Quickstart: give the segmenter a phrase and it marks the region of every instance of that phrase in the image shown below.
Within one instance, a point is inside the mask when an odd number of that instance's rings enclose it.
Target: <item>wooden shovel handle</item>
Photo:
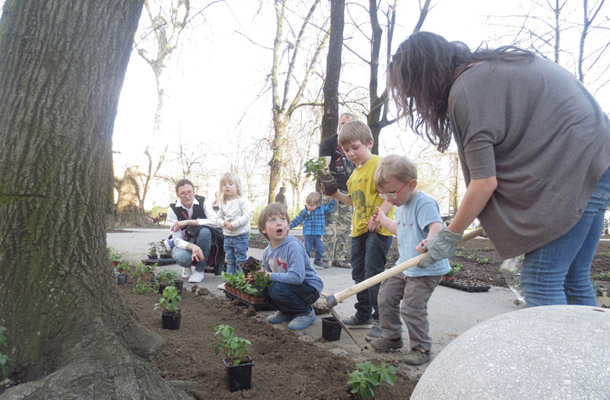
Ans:
[[[345,299],[351,297],[351,296],[371,287],[401,272],[417,265],[427,256],[423,253],[419,255],[376,275],[365,280],[334,295],[337,303],[341,303]],[[464,234],[462,240],[458,243],[461,244],[475,237],[479,236],[482,232],[482,228],[478,228]]]

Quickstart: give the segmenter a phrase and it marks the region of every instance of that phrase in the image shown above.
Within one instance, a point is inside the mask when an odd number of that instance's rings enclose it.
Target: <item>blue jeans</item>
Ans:
[[[306,252],[309,257],[313,247],[315,250],[315,259],[314,263],[317,265],[321,265],[324,251],[324,244],[320,235],[303,235]]]
[[[547,305],[579,305],[598,306],[590,279],[591,264],[604,226],[604,214],[610,201],[610,169],[608,169],[601,178],[579,222],[561,237],[525,255],[520,280],[528,307]]]
[[[245,233],[237,236],[224,236],[224,248],[227,264],[227,274],[235,274],[238,269],[242,273],[242,268],[237,266],[246,261],[249,242],[249,233]]]
[[[353,280],[357,284],[384,271],[386,262],[386,257],[392,242],[393,236],[386,236],[372,232],[368,232],[360,236],[351,238],[351,254],[352,276]],[[379,284],[372,287],[357,294],[357,301],[355,305],[356,310],[356,316],[361,319],[368,319],[372,316],[374,320],[379,321],[379,316],[378,303],[377,299],[379,290]]]
[[[281,282],[273,282],[272,286],[263,290],[263,295],[268,303],[276,307],[281,312],[288,315],[296,316],[309,314],[313,310],[312,305],[320,296],[316,288],[308,284],[304,283],[298,285],[294,285]]]
[[[211,250],[211,241],[212,237],[211,232],[208,228],[204,227],[198,232],[195,243],[202,250],[204,257],[204,261],[199,261],[195,264],[197,272],[203,272]],[[178,264],[185,268],[189,268],[192,264],[192,251],[173,246],[172,251],[172,257]]]

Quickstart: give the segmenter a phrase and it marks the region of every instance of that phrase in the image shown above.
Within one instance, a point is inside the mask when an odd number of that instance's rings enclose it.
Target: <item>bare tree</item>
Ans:
[[[142,359],[133,354],[148,355],[161,345],[161,338],[140,325],[131,311],[125,308],[120,298],[106,247],[104,212],[111,155],[111,137],[119,97],[142,5],[142,0],[105,1],[71,0],[69,6],[62,0],[33,1],[7,0],[0,23],[0,132],[0,190],[1,194],[0,223],[0,325],[7,327],[6,336],[10,338],[9,357],[13,360],[12,373],[15,380],[22,383],[5,391],[1,397],[10,399],[73,398],[85,399],[122,397],[127,398],[189,398],[185,393],[175,391]]]
[[[313,25],[316,10],[320,4],[320,0],[315,0],[301,21],[298,31],[294,30],[288,18],[288,0],[274,0],[276,24],[276,32],[273,49],[273,61],[271,73],[272,106],[274,135],[271,144],[272,157],[269,163],[270,169],[268,202],[272,202],[281,180],[281,173],[284,160],[284,151],[286,139],[286,132],[292,115],[297,108],[306,105],[310,105],[314,103],[303,101],[303,94],[318,62],[319,57],[329,36],[328,30]],[[302,60],[299,56],[305,52],[305,42],[308,34],[313,32],[315,38],[310,55],[305,53]],[[296,81],[296,90],[292,90],[292,85]],[[284,79],[280,83],[280,76],[284,74]],[[298,60],[302,69],[297,64]],[[286,70],[281,70],[283,65]]]
[[[337,129],[338,121],[338,92],[341,68],[341,59],[344,25],[345,0],[330,0],[331,6],[330,22],[331,30],[327,57],[326,74],[323,87],[324,95],[324,111],[322,121],[322,130],[321,141],[335,134]]]
[[[605,77],[610,67],[609,49],[610,43],[607,39],[607,35],[610,28],[610,21],[604,12],[608,8],[604,0],[598,0],[591,2],[587,0],[549,0],[547,1],[533,1],[531,10],[526,14],[511,16],[509,25],[514,28],[512,42],[520,46],[528,48],[541,55],[548,58],[572,71],[579,80],[588,86],[593,93],[608,84],[610,80]]]
[[[350,14],[350,19],[357,32],[366,38],[370,45],[370,53],[368,58],[361,55],[348,44],[346,44],[347,49],[359,59],[369,65],[369,82],[368,91],[369,103],[365,113],[368,125],[371,130],[374,140],[373,153],[378,155],[379,136],[383,128],[394,123],[395,119],[389,119],[388,102],[389,98],[387,88],[379,84],[380,75],[385,76],[391,57],[393,36],[396,23],[396,13],[398,0],[394,0],[386,5],[387,9],[381,10],[382,4],[375,0],[369,0],[367,11],[370,23],[371,34],[366,33],[359,23],[360,15],[357,11],[362,7],[358,4],[351,6],[356,9]],[[412,32],[419,32],[429,12],[431,0],[422,0],[419,5],[419,17]],[[383,27],[379,20],[380,13],[383,18]],[[380,66],[381,60],[385,60],[381,71]],[[384,27],[386,36],[384,42]]]

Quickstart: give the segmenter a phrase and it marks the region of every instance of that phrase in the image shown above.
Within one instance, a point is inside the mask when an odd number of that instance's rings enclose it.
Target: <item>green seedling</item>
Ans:
[[[176,314],[180,311],[179,307],[178,302],[181,301],[181,296],[179,295],[175,286],[168,286],[164,289],[162,297],[159,300],[159,302],[155,304],[154,309],[156,310],[160,309],[166,314]]]
[[[366,362],[355,364],[359,368],[349,374],[349,378],[347,383],[351,386],[351,393],[357,395],[361,398],[373,398],[378,387],[384,382],[390,385],[394,385],[396,380],[396,368],[393,366],[387,365],[383,362],[379,365],[374,364],[367,361]]]
[[[226,325],[220,325],[215,327],[215,336],[217,336],[219,340],[215,344],[214,352],[217,355],[222,351],[227,363],[231,365],[238,365],[242,363],[250,361],[250,357],[247,355],[251,353],[248,348],[251,344],[249,340],[235,336],[233,327]]]
[[[489,263],[489,259],[487,258],[477,258],[476,261],[478,264],[487,264]]]

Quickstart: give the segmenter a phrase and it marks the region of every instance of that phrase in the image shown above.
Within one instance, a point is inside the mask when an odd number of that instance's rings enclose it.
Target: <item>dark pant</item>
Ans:
[[[368,232],[360,236],[351,238],[351,254],[352,276],[353,280],[357,284],[384,271],[387,254],[392,243],[392,236],[386,236],[372,232]],[[368,319],[372,316],[374,320],[379,321],[379,315],[377,299],[379,289],[379,283],[366,290],[362,291],[356,295],[357,301],[355,305],[356,310],[356,316],[361,319]]]
[[[322,259],[324,251],[324,244],[320,235],[304,235],[305,248],[308,256],[310,255],[312,248],[315,249],[315,255],[314,262],[317,266],[322,264]]]
[[[298,285],[294,285],[281,282],[273,282],[272,286],[263,290],[263,295],[268,303],[274,306],[281,312],[288,315],[296,316],[309,314],[312,310],[312,304],[320,297],[317,289],[310,285],[305,283]]]
[[[196,272],[203,272],[208,258],[210,254],[212,238],[212,235],[210,229],[206,227],[202,227],[199,231],[195,240],[195,244],[202,249],[204,260],[196,263]],[[178,264],[185,268],[189,268],[192,264],[192,252],[189,250],[179,248],[175,245],[172,250],[172,256]]]

